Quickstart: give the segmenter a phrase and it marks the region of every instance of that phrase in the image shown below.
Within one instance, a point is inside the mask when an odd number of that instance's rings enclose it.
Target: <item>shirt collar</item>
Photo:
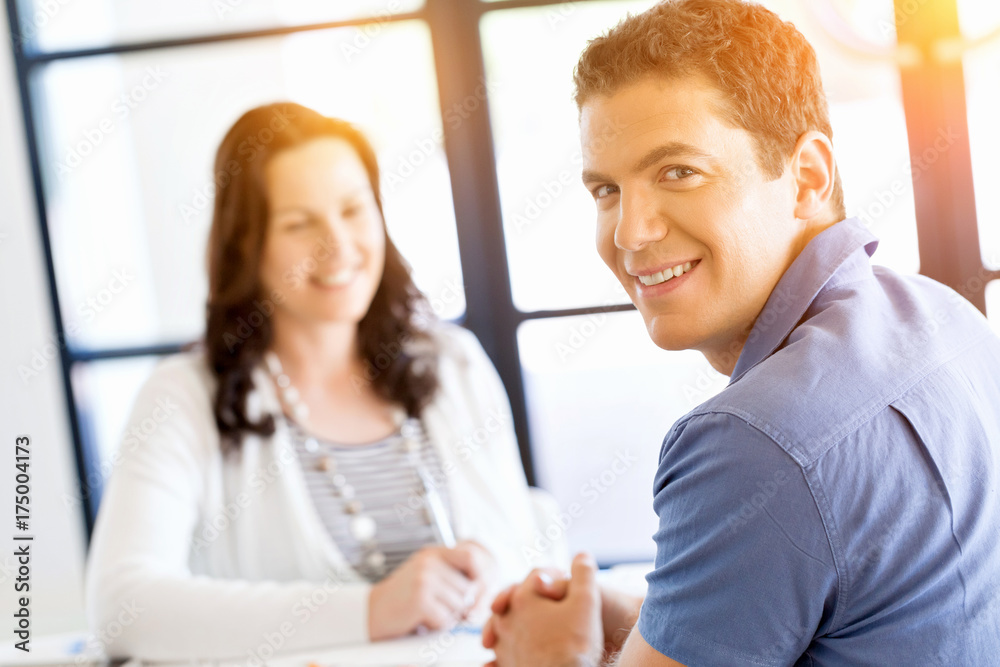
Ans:
[[[858,218],[850,218],[839,222],[824,230],[811,240],[781,277],[753,326],[732,373],[730,384],[735,383],[754,366],[774,353],[797,325],[821,291],[840,273],[851,273],[853,269],[862,269],[870,273],[869,259],[878,245],[878,240]],[[862,247],[866,255],[859,254]]]

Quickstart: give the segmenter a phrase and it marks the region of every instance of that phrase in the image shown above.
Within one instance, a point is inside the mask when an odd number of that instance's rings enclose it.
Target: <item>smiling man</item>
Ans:
[[[652,341],[665,350],[696,349],[730,379],[729,387],[679,420],[664,439],[654,483],[657,553],[645,600],[635,600],[596,585],[593,561],[578,555],[570,580],[540,571],[498,597],[483,636],[501,666],[591,665],[608,658],[630,666],[718,665],[1000,664],[1000,343],[979,312],[952,290],[921,276],[903,276],[869,262],[878,242],[857,219],[847,219],[831,141],[832,131],[814,52],[796,28],[759,6],[734,0],[675,0],[628,19],[588,46],[575,71],[584,161],[583,178],[597,205],[597,249],[640,311]]]

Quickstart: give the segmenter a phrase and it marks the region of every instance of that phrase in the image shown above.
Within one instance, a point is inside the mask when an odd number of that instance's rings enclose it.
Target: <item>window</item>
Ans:
[[[211,159],[225,129],[248,107],[288,98],[358,123],[374,142],[382,169],[387,225],[439,315],[465,321],[492,355],[509,392],[529,479],[551,490],[564,506],[580,501],[586,510],[569,529],[571,547],[591,549],[603,563],[652,557],[651,485],[660,442],[673,420],[727,384],[698,354],[666,352],[654,346],[624,292],[596,254],[594,204],[579,182],[580,156],[570,71],[587,40],[655,0],[362,0],[347,2],[248,0],[133,4],[114,0],[76,0],[72,3],[6,0],[18,27],[13,43],[39,178],[60,329],[69,344],[64,378],[80,453],[100,480],[99,462],[113,457],[133,397],[158,357],[200,336],[205,298],[204,249],[212,192]],[[929,76],[896,39],[926,15],[895,11],[891,0],[765,0],[765,4],[796,25],[814,45],[825,82],[848,212],[865,220],[882,242],[873,260],[907,273],[949,264],[939,242],[956,222],[938,214],[933,202],[971,199],[941,178],[914,176],[910,152],[927,139],[917,131],[928,112],[913,95],[912,78]],[[999,176],[988,149],[999,141],[992,116],[1000,103],[996,91],[998,10],[975,0],[942,0],[943,13],[960,9],[966,37],[977,44],[964,57],[979,239],[986,268],[1000,270],[1000,198],[992,184]],[[1000,274],[964,265],[959,277],[935,275],[957,289],[978,270],[986,283]],[[986,288],[989,315],[1000,331],[1000,280]],[[945,123],[964,132],[967,118],[951,113]],[[926,90],[940,92],[940,83],[926,77]],[[983,293],[967,294],[980,307]]]

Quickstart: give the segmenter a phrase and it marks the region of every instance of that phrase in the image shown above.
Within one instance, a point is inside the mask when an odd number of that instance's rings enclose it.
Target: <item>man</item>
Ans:
[[[591,559],[577,556],[569,581],[541,571],[497,597],[483,637],[501,666],[591,665],[611,656],[622,665],[1000,665],[1000,344],[979,313],[956,292],[921,276],[904,277],[868,262],[878,242],[856,219],[846,219],[831,141],[831,129],[814,52],[799,32],[762,7],[733,0],[676,0],[629,18],[587,47],[575,71],[584,160],[583,181],[597,202],[597,250],[628,292],[656,345],[669,350],[696,349],[731,380],[726,389],[678,421],[664,439],[654,485],[657,555],[644,601],[598,588]]]

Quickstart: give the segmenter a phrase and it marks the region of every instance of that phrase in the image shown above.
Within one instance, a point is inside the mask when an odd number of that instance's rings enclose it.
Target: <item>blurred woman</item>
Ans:
[[[475,337],[463,328],[436,321],[385,229],[375,155],[367,140],[351,125],[294,104],[274,104],[249,111],[227,132],[216,157],[217,191],[208,248],[209,294],[204,345],[161,363],[141,391],[130,419],[145,435],[122,443],[122,460],[107,485],[94,533],[87,571],[88,613],[93,631],[111,637],[107,653],[150,659],[216,658],[255,655],[396,637],[419,630],[447,628],[488,608],[493,591],[527,573],[537,529],[502,382]]]

